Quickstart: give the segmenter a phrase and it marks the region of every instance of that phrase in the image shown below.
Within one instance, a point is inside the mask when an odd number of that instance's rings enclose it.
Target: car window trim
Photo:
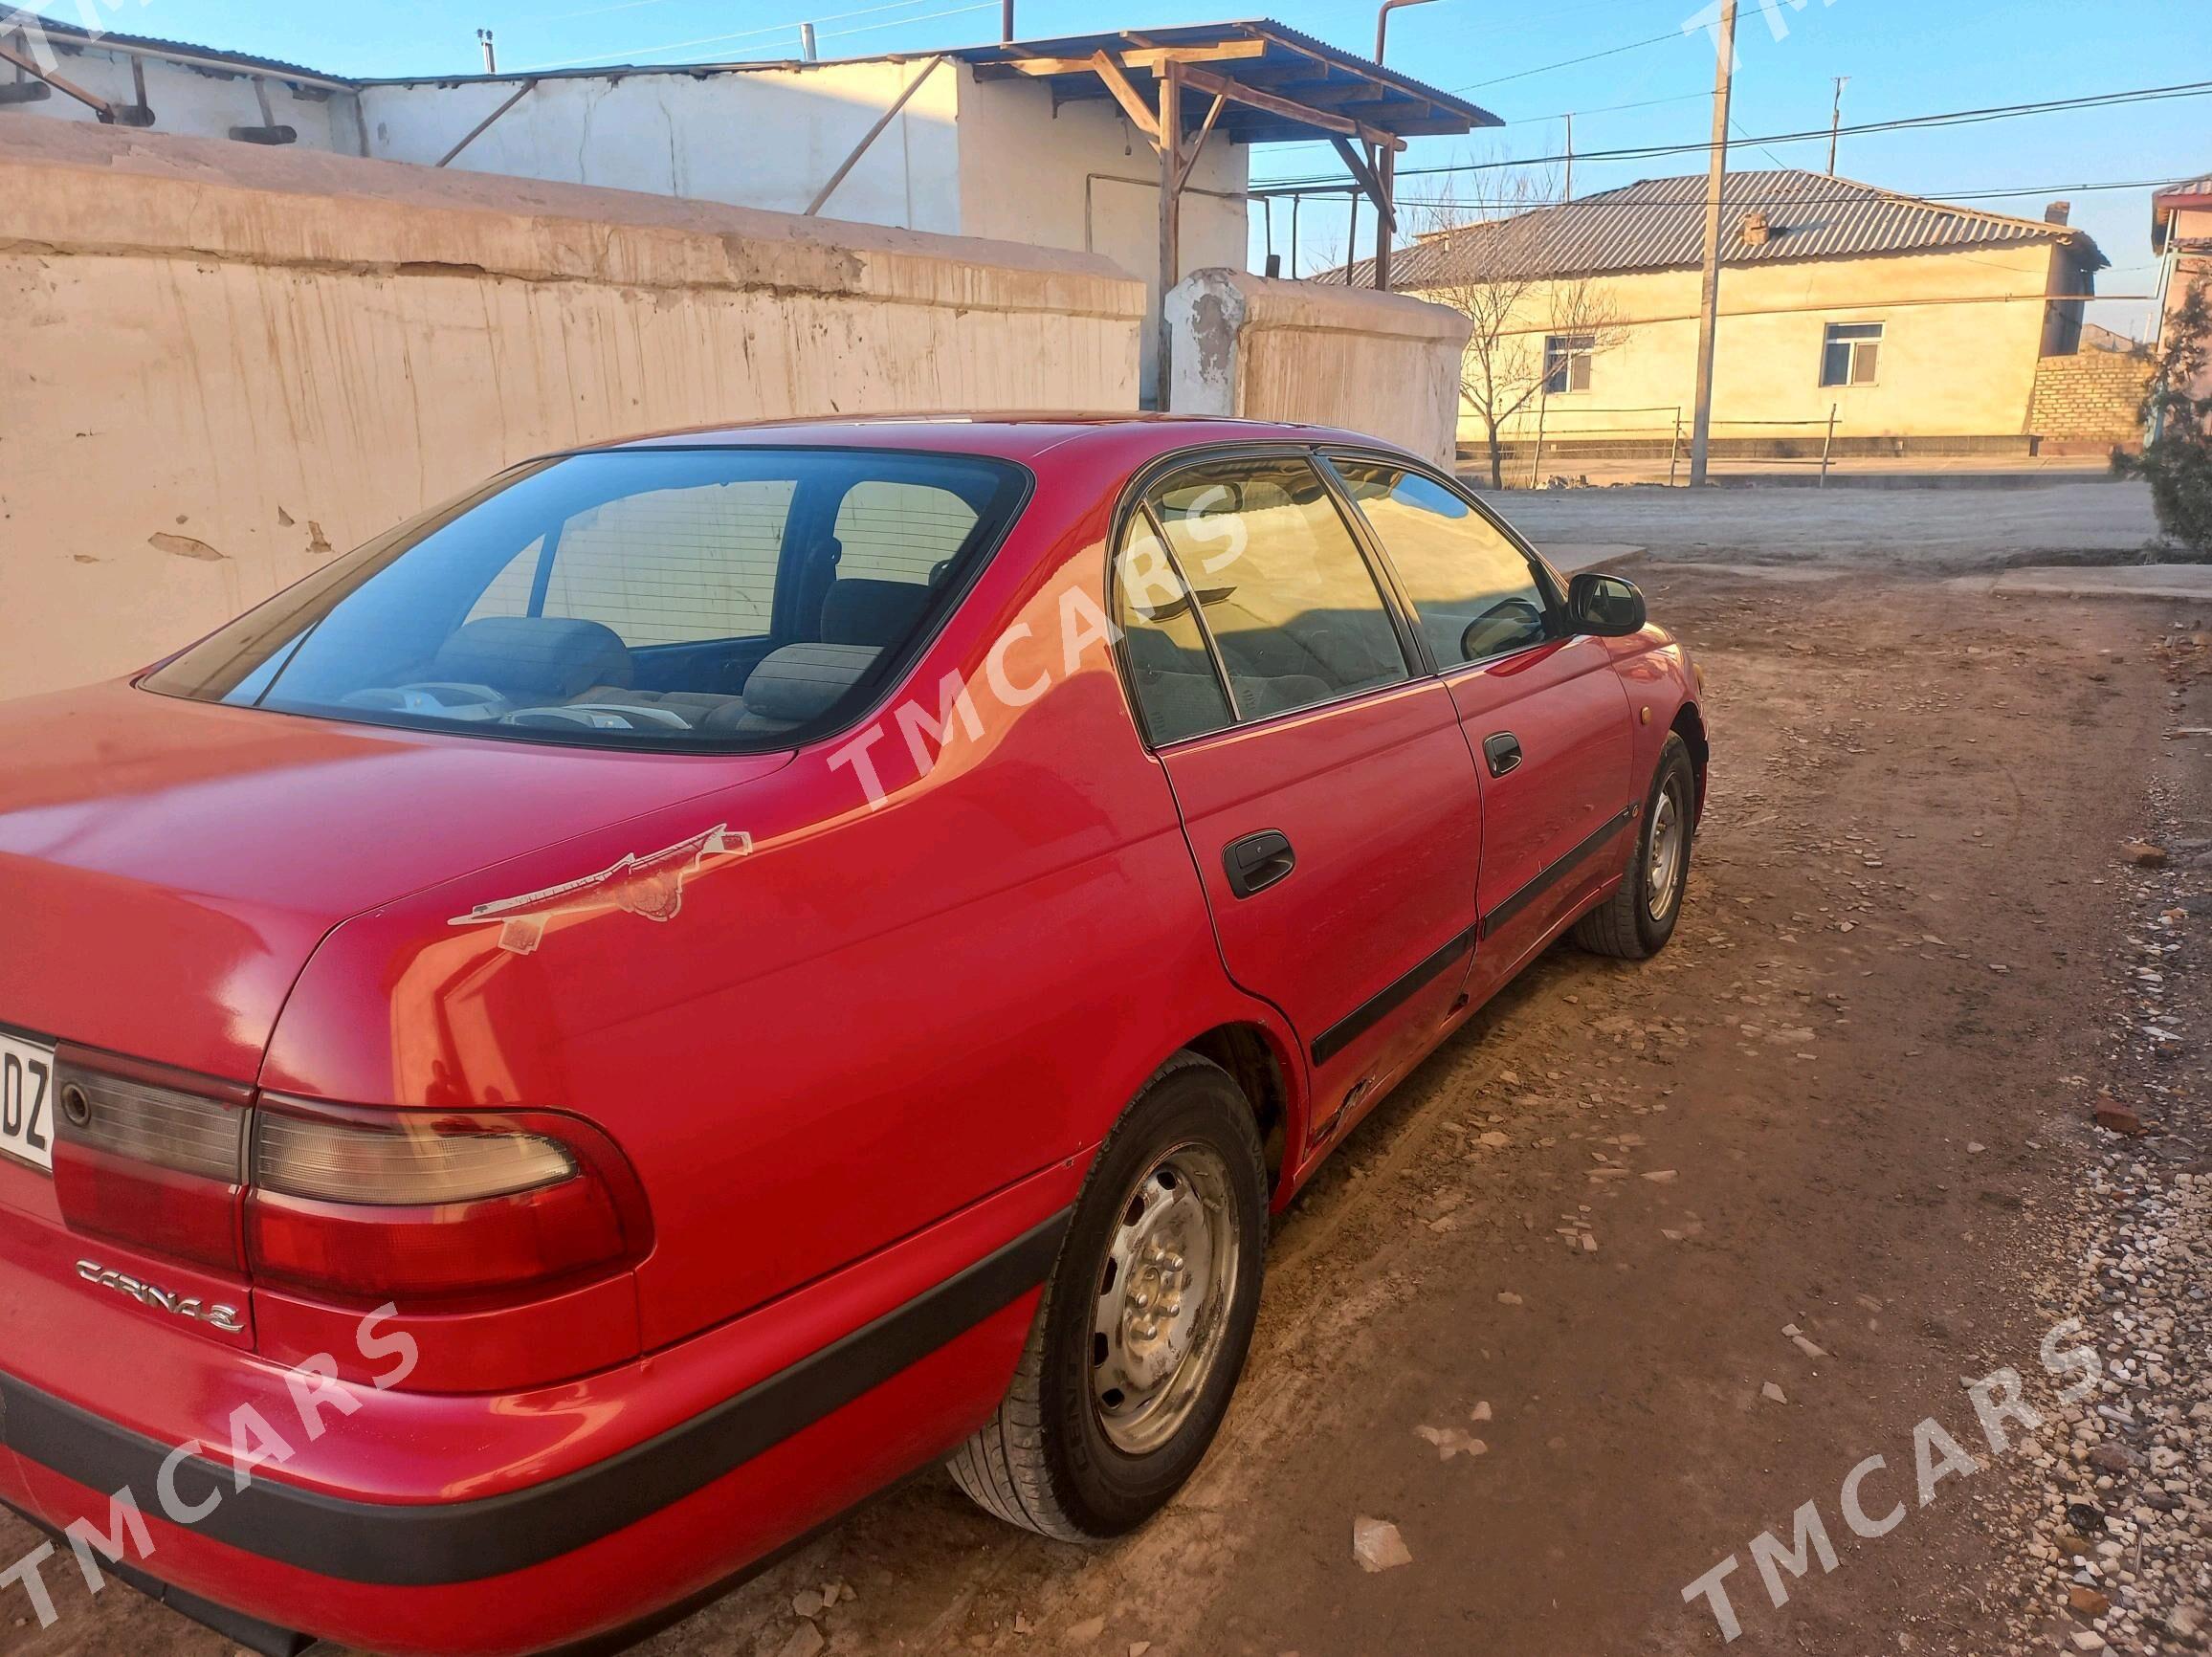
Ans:
[[[1280,439],[1204,444],[1160,455],[1132,475],[1117,500],[1108,556],[1110,609],[1118,606],[1118,549],[1124,544],[1129,521],[1139,510],[1147,518],[1192,599],[1192,608],[1230,708],[1238,714],[1231,724],[1162,743],[1154,740],[1145,722],[1124,640],[1116,642],[1116,654],[1132,709],[1137,713],[1140,736],[1154,753],[1234,732],[1263,728],[1279,719],[1297,718],[1417,684],[1437,675],[1402,606],[1395,572],[1379,568],[1370,551],[1363,523],[1345,517],[1345,499],[1322,460],[1318,445]],[[1314,703],[1252,718],[1243,717],[1196,591],[1151,509],[1152,496],[1177,474],[1211,463],[1246,459],[1300,458],[1313,468],[1369,574],[1400,645],[1405,676],[1387,684],[1339,692]]]
[[[1141,741],[1154,752],[1238,728],[1242,723],[1233,689],[1210,634],[1198,615],[1200,606],[1196,590],[1141,497],[1109,542],[1105,609],[1115,630],[1113,655]],[[1121,562],[1131,532],[1140,519],[1159,543],[1186,598],[1229,717],[1228,723],[1163,741],[1153,732],[1151,715],[1139,689],[1135,662],[1125,645],[1129,630],[1119,620],[1124,613]]]
[[[1162,550],[1189,604],[1191,615],[1229,713],[1229,729],[1246,722],[1231,676],[1213,631],[1205,617],[1200,594],[1152,506],[1149,493],[1139,504],[1139,511],[1149,531]]]
[[[1547,560],[1472,493],[1437,469],[1409,455],[1354,446],[1333,445],[1316,449],[1336,484],[1356,510],[1357,502],[1334,466],[1337,457],[1394,467],[1430,480],[1470,507],[1524,559],[1537,592],[1544,599],[1546,637],[1537,642],[1451,664],[1437,663],[1425,633],[1420,635],[1420,645],[1433,674],[1443,677],[1469,669],[1485,669],[1570,639],[1562,587]],[[1375,541],[1379,556],[1389,565],[1392,582],[1403,585],[1380,532],[1361,511],[1359,519]],[[1408,594],[1405,600],[1409,612],[1419,614]]]

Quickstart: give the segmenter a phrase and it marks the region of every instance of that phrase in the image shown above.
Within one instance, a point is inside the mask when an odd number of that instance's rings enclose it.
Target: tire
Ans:
[[[1670,733],[1663,745],[1633,840],[1626,874],[1612,895],[1575,923],[1570,935],[1576,943],[1589,952],[1628,960],[1647,960],[1665,946],[1676,927],[1686,892],[1696,808],[1696,779],[1688,748],[1679,735]],[[1654,872],[1654,838],[1670,829],[1676,836],[1675,851],[1663,874]]]
[[[953,1479],[984,1510],[1014,1525],[1068,1541],[1091,1541],[1125,1534],[1161,1508],[1195,1470],[1220,1425],[1249,1350],[1260,1296],[1268,1197],[1263,1153],[1250,1103],[1226,1071],[1194,1053],[1181,1052],[1155,1073],[1108,1136],[1087,1179],[1008,1391],[992,1420],[948,1459]]]

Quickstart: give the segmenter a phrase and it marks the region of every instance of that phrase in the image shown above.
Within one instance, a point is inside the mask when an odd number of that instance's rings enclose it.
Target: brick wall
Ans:
[[[2028,430],[2046,444],[2138,445],[2141,437],[2139,408],[2154,368],[2149,359],[2118,352],[2086,350],[2074,355],[2045,357],[2038,363],[2031,401]]]

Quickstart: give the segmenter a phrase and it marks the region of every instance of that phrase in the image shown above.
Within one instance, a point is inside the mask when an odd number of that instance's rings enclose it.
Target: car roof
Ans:
[[[1383,439],[1326,427],[1206,416],[1122,412],[1004,411],[994,412],[890,414],[833,418],[780,419],[659,432],[581,448],[584,453],[663,447],[803,446],[912,450],[977,454],[1030,461],[1068,446],[1109,445],[1120,453],[1161,453],[1212,443],[1250,442],[1339,443],[1396,450]]]

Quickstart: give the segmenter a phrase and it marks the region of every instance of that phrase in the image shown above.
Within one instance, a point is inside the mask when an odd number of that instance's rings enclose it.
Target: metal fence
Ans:
[[[1547,431],[1549,409],[1546,398],[1537,407],[1528,468],[1528,488],[1539,487],[1547,440],[1559,449],[1585,441],[1638,445],[1667,446],[1668,484],[1674,485],[1689,460],[1692,424],[1682,404],[1613,409],[1574,408],[1576,423],[1570,430]],[[1785,452],[1795,445],[1778,444],[1776,453],[1734,454],[1732,463],[1781,467],[1817,467],[1823,488],[1834,461],[1840,407],[1833,403],[1825,420],[1712,420],[1712,435],[1721,440],[1803,432],[1806,453]],[[1665,417],[1629,425],[1587,426],[1581,421],[1589,416],[1652,415]],[[1500,440],[1517,448],[1532,441],[1529,435],[1500,433]],[[1817,453],[1812,452],[1814,435],[1818,436]]]

